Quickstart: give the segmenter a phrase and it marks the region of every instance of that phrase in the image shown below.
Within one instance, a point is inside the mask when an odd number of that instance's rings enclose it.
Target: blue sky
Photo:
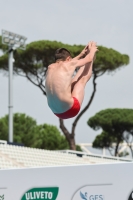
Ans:
[[[85,142],[83,143],[91,142],[100,131],[96,132],[91,129],[87,126],[87,120],[97,112],[103,109],[110,108],[133,108],[133,61],[132,63],[133,55],[133,14],[132,10],[133,6],[133,1],[129,0],[102,0],[98,1],[94,0],[93,1],[87,0],[47,0],[33,0],[24,1],[12,0],[13,1],[5,0],[0,2],[1,3],[0,10],[0,29],[9,30],[16,33],[24,35],[28,38],[27,42],[42,40],[55,40],[70,44],[79,44],[86,45],[91,40],[96,41],[98,45],[100,45],[115,49],[121,53],[128,54],[130,57],[130,64],[124,67],[112,74],[105,74],[97,80],[97,92],[94,100],[89,110],[87,111],[79,122],[76,131],[76,142],[78,143]],[[14,105],[14,112],[26,113],[37,120],[38,124],[44,123],[53,124],[59,126],[58,120],[51,112],[47,105],[46,99],[38,88],[37,88],[25,79],[21,77],[14,77],[13,82],[14,87],[13,91]],[[0,74],[0,92],[1,96],[0,101],[0,117],[1,117],[8,113],[8,78],[1,73]],[[82,108],[85,106],[92,92],[92,78],[87,84],[84,102]],[[73,118],[65,121],[66,125],[70,131]]]

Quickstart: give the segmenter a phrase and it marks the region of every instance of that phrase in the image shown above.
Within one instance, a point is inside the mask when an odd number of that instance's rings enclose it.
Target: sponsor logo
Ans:
[[[2,195],[1,197],[0,195],[0,200],[4,200],[4,195]]]
[[[133,190],[132,193],[130,195],[128,200],[133,200]]]
[[[83,193],[80,191],[80,196],[82,200],[104,200],[104,196],[100,194],[101,195],[88,195],[88,193],[87,192]]]
[[[22,200],[56,200],[58,194],[59,188],[57,187],[49,187],[45,188],[34,188],[29,190],[25,193],[21,199]]]

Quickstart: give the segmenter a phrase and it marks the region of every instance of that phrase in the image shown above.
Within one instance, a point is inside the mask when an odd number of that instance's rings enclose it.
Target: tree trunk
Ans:
[[[119,155],[118,154],[118,150],[120,142],[118,140],[115,150],[115,156]]]
[[[133,157],[133,145],[132,147],[133,142],[133,132],[129,132],[131,131],[127,132],[128,134],[128,136],[126,137],[124,137],[125,142],[126,142],[128,147],[129,147],[131,153],[132,159]],[[132,136],[132,139],[129,138],[131,138]]]
[[[76,150],[75,138],[73,136],[72,138],[70,134],[69,146],[71,150]]]
[[[131,145],[128,145],[130,149],[132,158],[133,158],[133,150]],[[131,142],[131,144],[132,144],[132,143]]]
[[[74,135],[70,133],[67,129],[64,124],[64,120],[63,119],[59,119],[60,127],[60,128],[64,134],[66,138],[67,142],[68,140],[69,148],[72,150],[76,150],[75,139]]]

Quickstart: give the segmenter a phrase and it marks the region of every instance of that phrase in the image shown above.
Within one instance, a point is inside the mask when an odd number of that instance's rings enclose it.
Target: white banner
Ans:
[[[84,165],[76,166],[70,166],[48,167],[38,168],[22,169],[4,170],[0,170],[0,200],[133,200],[133,163],[119,163],[115,164]]]

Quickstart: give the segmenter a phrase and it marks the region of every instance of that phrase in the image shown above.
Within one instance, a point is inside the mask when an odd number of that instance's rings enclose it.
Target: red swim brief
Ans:
[[[76,116],[80,110],[80,104],[78,100],[74,97],[73,98],[74,102],[72,107],[68,110],[66,112],[57,114],[58,113],[54,113],[55,115],[62,119],[66,119],[71,118]]]

